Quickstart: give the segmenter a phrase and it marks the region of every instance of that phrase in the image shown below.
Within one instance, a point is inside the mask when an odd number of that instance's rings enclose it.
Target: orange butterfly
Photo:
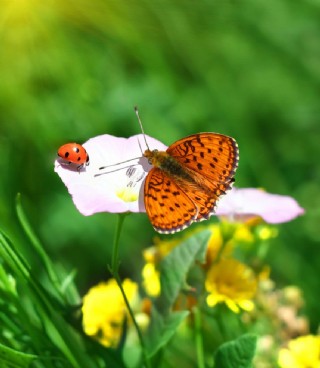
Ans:
[[[217,133],[200,133],[186,137],[175,142],[165,151],[152,150],[148,148],[143,155],[154,166],[147,175],[144,186],[144,201],[147,214],[155,230],[160,233],[174,233],[188,227],[191,223],[207,219],[214,213],[218,198],[231,188],[238,163],[238,145],[233,138]],[[143,134],[144,134],[138,112],[135,107],[136,112]]]

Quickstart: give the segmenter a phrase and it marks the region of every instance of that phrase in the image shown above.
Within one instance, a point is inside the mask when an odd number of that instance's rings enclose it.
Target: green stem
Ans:
[[[126,213],[119,214],[118,221],[114,238],[112,254],[112,258],[111,271],[113,275],[118,275],[119,261],[119,241],[121,232],[125,217],[126,217]]]
[[[216,308],[216,312],[217,312],[216,316],[216,320],[217,324],[222,340],[224,341],[228,340],[228,333],[227,333],[224,321],[224,316],[226,313],[226,309],[227,307],[223,305],[217,305]]]
[[[205,368],[204,353],[203,347],[202,328],[201,311],[196,306],[193,310],[194,314],[195,328],[195,339],[197,356],[198,368]]]
[[[112,264],[110,270],[112,275],[116,281],[119,288],[121,292],[128,311],[131,318],[135,327],[140,343],[142,351],[143,359],[146,367],[151,368],[150,362],[147,353],[145,344],[143,338],[142,334],[134,316],[134,314],[130,306],[130,304],[123,288],[121,280],[118,272],[119,266],[119,257],[118,259],[119,251],[119,240],[122,228],[126,213],[119,215],[118,220],[116,231],[113,244],[112,259]]]

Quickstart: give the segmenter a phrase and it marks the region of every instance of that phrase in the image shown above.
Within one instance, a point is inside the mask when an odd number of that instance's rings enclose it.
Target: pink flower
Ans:
[[[291,197],[287,196],[268,193],[260,189],[250,188],[245,188],[241,189],[237,188],[233,188],[228,194],[222,197],[218,203],[216,213],[219,216],[227,216],[236,219],[246,217],[260,216],[266,223],[279,223],[291,221],[298,216],[304,214],[304,209],[300,207],[296,200]]]
[[[152,167],[147,160],[142,154],[147,148],[142,134],[136,135],[129,138],[121,138],[112,136],[106,134],[89,139],[83,146],[89,155],[90,163],[78,172],[76,167],[63,165],[61,159],[55,160],[55,171],[67,187],[75,205],[81,214],[88,216],[98,212],[110,212],[114,213],[125,212],[145,212],[143,197],[141,194],[145,177]],[[156,139],[146,136],[147,142],[151,149],[167,150],[166,146]],[[100,167],[114,165],[101,170]],[[136,158],[136,160],[125,162],[124,161]]]

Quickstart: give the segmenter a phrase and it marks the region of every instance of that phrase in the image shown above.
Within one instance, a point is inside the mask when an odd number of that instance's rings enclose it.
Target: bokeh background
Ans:
[[[27,241],[20,228],[15,211],[15,194],[21,193],[23,206],[31,223],[54,262],[62,265],[68,270],[77,269],[76,283],[83,294],[93,283],[109,277],[107,269],[117,216],[104,213],[85,218],[77,212],[66,189],[52,168],[57,148],[67,142],[84,142],[90,138],[105,133],[126,137],[140,132],[132,106],[138,105],[146,132],[168,145],[179,138],[201,131],[219,132],[236,137],[240,148],[240,164],[236,178],[237,187],[262,187],[270,192],[294,196],[306,210],[306,215],[280,227],[280,235],[272,244],[268,258],[272,270],[271,277],[280,285],[294,284],[302,287],[307,304],[306,309],[314,332],[319,322],[319,281],[320,259],[319,255],[320,193],[320,2],[316,0],[222,0],[218,1],[168,0],[90,0],[0,0],[0,225],[19,245]],[[121,239],[121,274],[138,280],[142,262],[142,249],[150,245],[156,235],[144,213],[127,217]],[[34,263],[35,267],[41,276],[41,265]]]

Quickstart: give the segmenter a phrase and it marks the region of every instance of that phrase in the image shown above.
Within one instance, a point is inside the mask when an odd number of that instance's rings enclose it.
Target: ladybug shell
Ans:
[[[85,165],[89,165],[89,156],[87,152],[83,146],[79,144],[75,143],[69,143],[64,145],[59,148],[57,153],[60,158],[65,161],[65,164],[69,165],[73,164],[77,165],[78,170],[79,169],[81,168]]]

